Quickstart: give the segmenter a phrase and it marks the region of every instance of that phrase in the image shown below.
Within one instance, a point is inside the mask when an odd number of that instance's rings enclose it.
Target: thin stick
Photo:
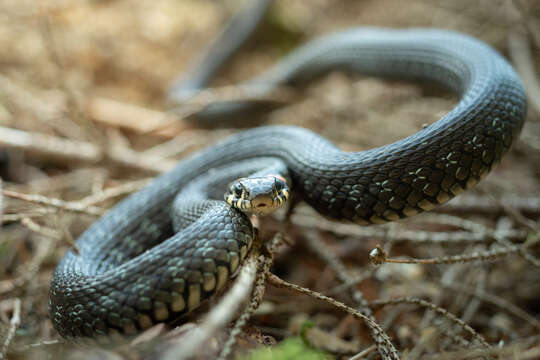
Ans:
[[[252,289],[255,279],[258,266],[258,261],[257,254],[252,251],[241,271],[236,282],[219,303],[208,315],[204,321],[198,327],[187,334],[175,345],[171,348],[163,355],[162,359],[166,360],[187,359],[197,353],[200,349],[217,331],[225,326],[234,316],[239,307],[248,296]]]
[[[52,214],[56,213],[57,211],[56,209],[44,208],[31,209],[32,212],[24,213],[3,214],[0,220],[0,225],[2,224],[22,221],[23,219],[30,218],[28,219],[43,217]],[[1,191],[0,193],[0,197],[2,197]]]
[[[510,55],[522,79],[527,90],[528,97],[534,109],[540,114],[540,85],[533,63],[533,57],[531,53],[529,41],[527,34],[516,31],[512,31],[509,36],[509,45]]]
[[[428,259],[409,258],[405,259],[388,258],[382,248],[378,246],[370,252],[370,260],[375,265],[380,265],[383,263],[421,264],[445,264],[462,263],[474,261],[492,261],[498,258],[507,256],[510,254],[521,252],[525,246],[516,245],[514,246],[509,246],[504,248],[496,249],[464,255],[446,256]]]
[[[161,173],[172,169],[177,163],[177,161],[156,156],[145,155],[126,147],[112,147],[106,154],[111,161],[117,164],[135,169],[153,173]]]
[[[153,173],[160,173],[169,170],[176,165],[176,161],[156,156],[146,155],[138,152],[126,147],[113,147],[104,151],[99,147],[89,142],[73,140],[37,133],[24,131],[5,127],[0,127],[0,146],[22,150],[34,156],[43,157],[61,162],[63,164],[77,162],[94,164],[101,161],[105,158],[117,164],[135,169]]]
[[[380,307],[389,305],[402,304],[402,303],[415,304],[424,307],[426,307],[434,311],[455,323],[474,338],[481,344],[488,349],[490,346],[485,339],[467,324],[458,318],[453,314],[447,310],[432,303],[422,299],[416,298],[408,298],[400,298],[384,301],[375,301],[369,304],[374,307]]]
[[[336,234],[366,238],[385,238],[394,242],[407,242],[452,245],[478,243],[486,243],[493,242],[495,235],[500,235],[504,234],[506,239],[519,240],[525,240],[528,231],[516,229],[509,229],[499,234],[489,231],[474,232],[468,231],[460,231],[444,232],[434,231],[408,230],[400,228],[398,231],[392,229],[388,229],[388,224],[383,225],[376,227],[364,227],[353,224],[340,223],[331,221],[323,218],[301,207],[290,217],[294,225],[310,228],[314,227],[318,229],[328,231]],[[426,219],[436,221],[436,216],[449,216],[445,214],[431,214],[425,213],[421,219],[417,219],[417,221],[422,221]]]
[[[15,335],[15,333],[20,324],[21,318],[20,319],[21,307],[21,300],[15,297],[13,305],[13,314],[10,323],[8,332],[0,349],[0,360],[7,359],[6,355],[10,344]]]
[[[472,290],[465,286],[453,284],[442,283],[442,286],[445,288],[451,289],[455,291],[467,293],[471,296],[496,306],[509,313],[523,320],[528,323],[535,328],[540,330],[540,320],[538,320],[517,306],[510,302],[509,302],[498,296],[478,289]]]
[[[4,200],[2,183],[2,179],[0,177],[0,227],[5,222],[4,213]]]
[[[20,109],[24,109],[36,120],[41,123],[41,127],[47,129],[51,128],[57,133],[69,137],[75,136],[79,139],[85,135],[83,129],[71,119],[66,116],[66,112],[64,106],[60,106],[56,103],[45,100],[46,96],[42,96],[40,92],[30,92],[27,85],[19,85],[6,76],[0,75],[0,93],[3,99]]]
[[[130,181],[114,187],[106,189],[95,194],[90,195],[77,202],[87,207],[95,204],[103,202],[109,199],[131,193],[135,191],[140,189],[149,183],[152,180],[148,178],[132,181]]]
[[[25,264],[24,272],[13,280],[0,281],[0,294],[4,294],[13,290],[21,288],[36,278],[36,275],[40,270],[42,264],[49,254],[55,247],[60,237],[59,233],[57,236],[56,231],[49,229],[45,232],[40,226],[29,219],[26,219],[23,224],[42,236],[35,238],[36,245],[36,249],[30,261]]]
[[[241,332],[242,327],[245,325],[251,316],[259,306],[263,299],[266,288],[266,279],[271,267],[273,263],[273,256],[278,246],[283,243],[283,237],[282,233],[277,233],[270,242],[266,244],[268,251],[263,253],[259,258],[259,263],[257,275],[254,288],[252,292],[249,304],[238,318],[231,331],[228,338],[223,347],[221,352],[218,357],[218,360],[225,360],[229,355]]]
[[[172,120],[176,121],[177,117],[173,114],[168,114],[164,112],[155,110],[132,104],[122,102],[115,100],[98,97],[94,97],[87,103],[87,110],[90,117],[94,120],[110,126],[125,128],[140,133],[145,133],[159,127],[169,124]]]
[[[75,161],[89,163],[95,163],[101,160],[103,155],[98,147],[88,142],[83,141],[71,140],[43,134],[30,132],[4,127],[0,127],[0,145],[5,147],[23,150],[31,154],[59,160],[64,162]]]
[[[321,239],[319,233],[315,231],[310,231],[307,235],[308,246],[332,268],[336,273],[341,282],[346,283],[352,282],[352,277],[343,263]],[[354,287],[350,287],[349,290],[353,299],[360,307],[360,312],[374,320],[372,312],[367,301],[361,291]]]
[[[483,359],[495,357],[499,359],[526,360],[536,360],[540,354],[540,346],[536,346],[526,351],[521,343],[520,344],[512,345],[501,348],[497,347],[493,347],[488,349],[473,349],[461,350],[450,352],[439,353],[422,357],[425,360],[464,360]]]
[[[74,92],[69,86],[66,77],[67,72],[63,63],[57,43],[55,40],[52,28],[45,4],[39,1],[37,3],[41,13],[38,19],[41,25],[41,30],[40,32],[50,59],[56,67],[56,73],[54,77],[59,87],[62,91],[66,98],[66,109],[70,119],[78,125],[82,125],[83,133],[90,134],[94,141],[101,141],[102,138],[92,122],[86,120],[84,112],[82,112]]]
[[[399,359],[398,353],[387,334],[384,331],[379,325],[368,317],[362,314],[358,311],[332,298],[326,296],[322,294],[285,281],[273,274],[268,274],[268,281],[277,287],[283,287],[326,302],[350,314],[356,318],[361,320],[366,324],[373,334],[377,334],[378,336],[374,338],[380,355],[384,360],[391,359]]]
[[[358,360],[366,357],[374,351],[377,350],[377,349],[376,345],[371,345],[371,346],[363,350],[349,359],[350,360]]]
[[[238,318],[231,331],[228,338],[223,347],[221,352],[218,357],[218,360],[225,360],[229,355],[241,332],[242,328],[247,322],[251,316],[259,306],[265,293],[266,283],[266,278],[272,263],[272,259],[261,257],[259,261],[259,268],[261,268],[258,272],[255,282],[255,286],[252,293],[250,302],[248,306]]]
[[[92,99],[88,102],[88,112],[93,120],[112,126],[126,128],[141,134],[151,133],[169,137],[173,137],[183,130],[193,127],[184,120],[202,110],[210,104],[215,102],[232,101],[260,101],[276,103],[287,103],[292,97],[292,90],[285,88],[280,88],[270,93],[258,96],[243,87],[235,86],[225,86],[216,88],[209,88],[202,90],[191,98],[170,111],[159,111],[132,104],[122,102],[115,100],[97,97]]]
[[[57,231],[55,230],[38,224],[29,218],[28,217],[22,219],[21,223],[29,229],[34,232],[43,235],[43,236],[57,240],[59,240],[62,238],[61,234]]]
[[[101,208],[93,206],[87,206],[81,203],[77,202],[70,202],[59,199],[46,197],[41,195],[35,194],[28,194],[20,193],[8,190],[2,190],[2,195],[8,197],[42,205],[44,205],[60,209],[72,212],[81,213],[97,216],[103,215],[105,212],[105,210]]]
[[[502,196],[496,202],[492,197],[469,195],[456,198],[444,205],[433,210],[435,212],[448,212],[456,214],[470,213],[491,214],[499,214],[504,213],[504,209],[499,205],[507,206],[523,213],[534,214],[540,214],[540,197],[536,194],[533,193],[528,196],[524,195],[518,196]]]

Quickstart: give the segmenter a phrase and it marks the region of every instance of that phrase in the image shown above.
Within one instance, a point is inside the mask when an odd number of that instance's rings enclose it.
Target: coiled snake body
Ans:
[[[330,35],[308,43],[285,58],[272,68],[244,85],[262,93],[280,84],[289,84],[310,79],[335,68],[364,74],[426,80],[443,85],[460,96],[459,104],[441,119],[411,136],[388,145],[361,152],[344,152],[327,140],[303,128],[287,126],[267,126],[241,132],[181,162],[174,170],[159,177],[149,186],[125,199],[92,225],[77,241],[78,253],[68,251],[53,276],[50,293],[50,314],[55,327],[65,338],[92,337],[117,333],[132,334],[160,322],[171,321],[193,309],[223,286],[245,257],[253,239],[254,231],[246,215],[222,201],[203,199],[202,194],[231,179],[243,170],[228,170],[229,166],[258,170],[259,164],[265,161],[282,163],[291,178],[294,192],[324,216],[366,224],[394,221],[433,208],[476,183],[498,162],[517,138],[524,121],[526,106],[524,90],[515,72],[500,54],[480,41],[465,35],[448,31],[423,29],[397,30],[358,28]],[[184,191],[184,198],[175,202],[187,211],[175,219],[174,232],[170,214],[172,201],[182,188],[196,187],[200,178],[205,178],[203,189]]]

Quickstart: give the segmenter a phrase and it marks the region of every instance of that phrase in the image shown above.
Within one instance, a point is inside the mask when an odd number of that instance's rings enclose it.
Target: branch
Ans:
[[[21,301],[19,298],[15,298],[13,305],[13,314],[10,323],[8,332],[4,340],[0,349],[0,360],[7,359],[6,354],[10,344],[14,336],[16,331],[20,324],[21,318],[20,319],[21,307]]]

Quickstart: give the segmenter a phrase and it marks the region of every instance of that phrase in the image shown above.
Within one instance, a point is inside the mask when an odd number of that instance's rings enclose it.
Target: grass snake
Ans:
[[[265,171],[269,166],[290,180],[293,193],[325,216],[339,220],[348,220],[364,225],[397,220],[435,207],[475,184],[499,161],[519,135],[526,114],[526,100],[523,86],[510,64],[496,51],[481,41],[466,35],[445,30],[423,29],[396,30],[373,28],[354,28],[316,39],[295,50],[265,72],[241,85],[250,92],[264,94],[279,85],[306,82],[335,69],[361,74],[413,80],[426,80],[446,87],[459,96],[458,104],[438,121],[408,137],[387,145],[360,152],[345,152],[326,139],[304,128],[288,126],[266,126],[240,132],[182,161],[171,171],[158,177],[152,184],[124,199],[83,233],[77,241],[78,253],[70,249],[58,265],[51,282],[49,308],[54,327],[66,338],[109,336],[116,333],[134,334],[159,322],[169,322],[192,310],[223,287],[245,257],[254,239],[254,230],[247,215],[223,201],[224,185],[238,177]],[[205,85],[216,66],[202,75],[196,74],[171,92],[171,98],[178,98]],[[252,105],[240,102],[210,105],[200,117],[209,118],[220,113],[241,114]]]

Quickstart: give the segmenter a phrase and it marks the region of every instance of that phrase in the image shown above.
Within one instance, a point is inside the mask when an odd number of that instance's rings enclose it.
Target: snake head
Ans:
[[[290,191],[286,179],[279,175],[265,175],[267,176],[241,178],[234,181],[230,184],[229,188],[224,197],[226,202],[231,206],[249,214],[262,215],[266,215],[271,213],[283,206],[289,197]]]

